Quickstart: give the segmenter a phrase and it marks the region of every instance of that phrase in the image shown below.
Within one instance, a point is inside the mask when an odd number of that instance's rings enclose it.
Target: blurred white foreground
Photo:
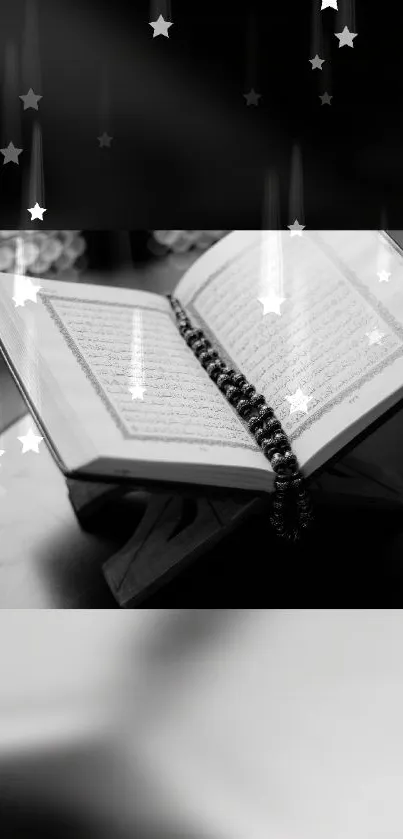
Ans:
[[[49,808],[58,813],[66,831],[66,814],[89,821],[97,835],[127,835],[216,839],[393,839],[403,836],[403,610],[146,611],[138,612],[23,612],[0,612],[0,788],[0,815],[4,801],[8,808],[2,836],[18,838],[12,815],[28,800],[28,821],[36,806],[45,821]],[[74,829],[59,835],[82,835]]]

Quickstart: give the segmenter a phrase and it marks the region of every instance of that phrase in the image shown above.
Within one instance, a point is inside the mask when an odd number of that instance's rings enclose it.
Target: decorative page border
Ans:
[[[176,325],[169,309],[165,314],[158,307],[116,302],[59,295],[53,292],[39,292],[40,298],[52,320],[53,320],[84,373],[121,433],[125,440],[137,440],[163,442],[178,442],[191,445],[200,445],[207,444],[211,447],[215,446],[250,450],[255,452],[259,450],[252,437],[250,444],[231,441],[215,441],[208,437],[199,437],[185,438],[180,435],[169,434],[163,435],[137,433],[133,434],[129,432],[107,393],[89,365],[75,340],[72,336],[52,303],[52,299],[63,302],[71,302],[79,306],[84,303],[88,303],[102,306],[124,308],[131,310],[138,309],[145,311],[153,311],[166,316],[172,323],[176,331]],[[191,352],[184,341],[183,343],[187,350]]]

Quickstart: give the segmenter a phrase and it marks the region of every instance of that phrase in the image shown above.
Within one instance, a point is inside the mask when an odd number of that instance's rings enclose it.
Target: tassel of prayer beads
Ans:
[[[297,541],[312,522],[313,515],[310,497],[295,455],[292,451],[287,437],[273,411],[266,403],[264,396],[257,393],[253,385],[249,383],[243,374],[227,367],[200,328],[194,328],[184,309],[175,297],[167,295],[180,333],[201,364],[245,424],[271,465],[275,473],[274,488],[270,516],[270,523],[278,536],[292,542]]]

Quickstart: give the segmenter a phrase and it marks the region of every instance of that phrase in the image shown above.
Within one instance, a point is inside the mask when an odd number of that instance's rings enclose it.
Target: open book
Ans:
[[[47,442],[65,475],[115,481],[120,479],[197,484],[271,492],[275,475],[247,428],[193,354],[178,331],[168,299],[157,294],[127,289],[43,280],[35,299],[16,306],[19,284],[28,282],[25,278],[4,274],[0,276],[0,335],[2,352]],[[403,257],[398,246],[386,233],[377,231],[305,231],[300,236],[280,231],[234,231],[198,259],[180,281],[174,293],[196,325],[201,327],[229,365],[243,373],[272,406],[291,442],[304,474],[308,477],[403,397]]]

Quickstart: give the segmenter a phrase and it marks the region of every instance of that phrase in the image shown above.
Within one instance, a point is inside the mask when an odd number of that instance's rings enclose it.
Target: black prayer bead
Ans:
[[[206,370],[208,374],[213,381],[216,381],[221,372],[222,367],[222,363],[221,362],[216,360],[217,361],[213,361],[209,363],[206,367]]]
[[[305,489],[303,489],[304,478],[301,476],[298,477],[294,478],[290,481],[290,486],[294,491],[298,489],[298,490],[302,491],[304,495],[305,493]]]
[[[248,383],[245,384],[241,386],[242,392],[245,397],[246,398],[250,399],[255,393],[256,392],[254,386]]]
[[[257,444],[258,442],[259,446],[266,437],[266,433],[263,428],[258,427],[255,431],[254,434]]]
[[[233,382],[237,387],[242,389],[247,382],[246,378],[240,373],[235,373],[233,377]]]
[[[258,394],[254,394],[254,395],[250,397],[250,403],[253,408],[256,409],[265,404],[265,399],[263,395]]]
[[[308,498],[306,494],[305,495],[301,497],[300,495],[299,500],[299,505],[300,509],[309,509],[310,505],[309,499]]]
[[[276,458],[276,466],[274,466],[272,462],[273,469],[279,474],[288,478],[289,482],[293,479],[298,477],[299,473],[297,465],[287,461],[284,456],[286,454],[283,452],[278,452],[278,458]]]
[[[194,353],[197,355],[202,351],[208,348],[209,348],[209,343],[205,338],[201,338],[192,343],[191,347]]]
[[[218,377],[216,381],[217,384],[220,389],[223,390],[225,386],[230,384],[231,380],[231,379],[225,371],[223,371]]]
[[[287,467],[287,475],[289,478],[289,480],[292,480],[298,477],[300,473],[298,465],[294,466]]]
[[[283,455],[285,459],[286,465],[288,467],[296,468],[298,465],[297,459],[294,453],[293,453],[290,448],[287,452],[286,450]]]
[[[285,526],[283,520],[278,517],[277,517],[276,513],[273,513],[270,518],[270,521],[277,536],[283,536],[287,533],[286,532]]]
[[[240,390],[230,383],[230,384],[223,388],[225,395],[229,402],[233,405],[238,401],[240,395],[239,391]]]
[[[290,487],[292,480],[298,477],[299,473],[298,467],[286,466],[285,465],[282,469],[280,466],[278,473],[287,478]]]
[[[199,354],[199,360],[202,365],[202,366],[206,368],[208,364],[209,364],[211,359],[210,358],[208,350],[205,350]]]
[[[264,405],[258,410],[257,415],[260,419],[266,422],[270,419],[274,417],[274,414],[273,409],[266,405]]]
[[[276,474],[276,485],[281,489],[283,486],[287,488],[290,486],[290,477],[284,474]]]
[[[187,342],[191,347],[196,340],[201,338],[203,334],[200,330],[192,328],[191,328],[186,336],[185,335]]]
[[[290,494],[289,485],[285,487],[280,488],[275,485],[275,494],[284,501],[288,500]]]
[[[260,418],[256,415],[255,415],[248,420],[248,427],[252,434],[253,433],[254,433],[257,428],[262,427],[263,427],[263,423]],[[253,406],[251,406],[250,401],[249,399],[248,403],[250,407],[250,410],[254,410]]]
[[[300,538],[300,534],[299,530],[294,528],[290,531],[285,533],[284,535],[288,542],[292,543],[292,544],[297,542]]]
[[[279,510],[274,510],[273,507],[273,503],[271,506],[271,512],[270,517],[271,521],[279,524],[283,522],[284,521],[284,517],[283,516]]]
[[[277,419],[273,418],[266,421],[265,428],[267,434],[273,435],[278,432],[281,431],[281,425],[280,423]]]
[[[244,419],[248,416],[251,410],[249,403],[250,402],[246,399],[241,398],[238,403],[237,402],[236,408],[241,417]]]
[[[232,378],[231,379],[231,384],[233,380],[233,378],[236,374],[234,370],[226,365],[224,363],[223,369],[223,373],[226,373],[228,377]]]
[[[276,453],[276,448],[272,440],[266,438],[262,440],[261,447],[263,452],[266,458],[267,457],[270,461],[275,451]]]
[[[280,431],[275,433],[273,437],[273,441],[277,446],[279,449],[283,449],[288,448],[289,444],[287,436],[283,431]]]
[[[271,463],[273,469],[277,472],[282,472],[286,467],[286,462],[285,457],[283,453],[276,452],[273,456]]]

